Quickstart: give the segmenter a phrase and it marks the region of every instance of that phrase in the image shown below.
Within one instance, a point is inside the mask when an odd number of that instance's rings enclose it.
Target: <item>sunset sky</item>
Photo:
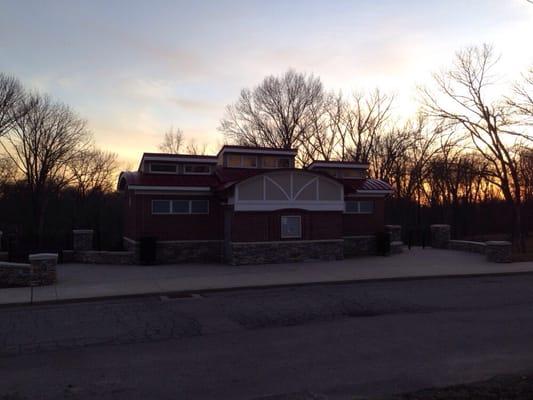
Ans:
[[[492,43],[502,56],[500,67],[503,81],[515,79],[533,60],[533,5],[525,0],[407,0],[403,1],[381,0],[190,1],[34,1],[0,0],[0,71],[17,76],[28,88],[38,89],[70,105],[87,120],[99,146],[118,153],[127,162],[136,163],[143,151],[155,151],[164,131],[172,125],[182,129],[186,136],[208,144],[211,151],[216,151],[223,139],[217,129],[226,105],[236,100],[241,88],[255,86],[267,74],[281,74],[289,68],[320,76],[326,88],[349,93],[356,89],[380,88],[398,94],[398,114],[411,113],[416,107],[414,87],[427,81],[431,72],[449,64],[456,50],[472,44]]]

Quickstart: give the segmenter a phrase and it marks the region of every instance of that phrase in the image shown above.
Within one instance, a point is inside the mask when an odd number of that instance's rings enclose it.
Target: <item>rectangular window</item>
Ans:
[[[172,213],[175,214],[186,214],[190,213],[190,201],[188,200],[173,200],[172,203]]]
[[[346,201],[345,204],[345,213],[364,214],[372,214],[374,211],[374,202],[372,201]]]
[[[170,214],[171,212],[171,204],[169,200],[153,200],[152,203],[152,214]]]
[[[354,170],[350,169],[342,171],[342,177],[350,179],[351,178],[362,178],[363,176],[361,171],[353,169]]]
[[[242,167],[245,168],[257,168],[257,157],[255,156],[242,156]]]
[[[167,173],[176,173],[177,169],[177,165],[173,164],[167,164],[159,163],[161,164],[155,163],[150,163],[150,172]]]
[[[192,200],[191,203],[191,213],[194,214],[208,214],[209,212],[209,202],[206,200]]]
[[[301,238],[301,216],[281,216],[281,238]]]
[[[286,158],[282,158],[278,159],[278,168],[290,168],[290,160]]]
[[[209,214],[209,200],[152,200],[152,214]]]
[[[277,168],[278,166],[278,158],[276,157],[266,156],[262,158],[262,167],[265,168]]]
[[[191,164],[189,164],[184,166],[184,173],[187,174],[200,174],[205,175],[210,174],[211,170],[209,165],[205,165],[201,164],[197,165]]]
[[[226,156],[227,158],[227,166],[230,167],[241,167],[241,156],[239,155],[230,154]]]

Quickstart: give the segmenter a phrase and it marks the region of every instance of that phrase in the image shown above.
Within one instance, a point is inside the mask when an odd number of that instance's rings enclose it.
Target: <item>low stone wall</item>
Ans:
[[[235,242],[231,243],[231,258],[230,263],[234,265],[261,264],[296,262],[315,260],[338,260],[343,259],[343,240],[316,240],[311,241],[289,241],[267,242]]]
[[[487,246],[484,242],[467,241],[461,240],[449,240],[447,249],[454,250],[465,251],[474,253],[485,254]]]
[[[361,236],[351,236],[343,238],[343,245],[344,257],[348,258],[349,257],[375,255],[377,254],[377,239],[375,235],[363,235]]]
[[[31,265],[26,263],[20,263],[0,262],[0,287],[30,286],[31,280]]]
[[[92,264],[104,264],[125,265],[136,264],[137,260],[134,251],[97,251],[92,250],[88,251],[63,251],[63,262],[70,262]]]
[[[512,243],[507,241],[487,241],[486,244],[486,253],[488,261],[499,263],[507,263],[512,262]]]
[[[35,286],[50,285],[56,283],[57,279],[56,269],[58,254],[42,253],[40,254],[34,254],[29,256],[29,263],[18,263],[0,262],[0,287],[5,286]]]

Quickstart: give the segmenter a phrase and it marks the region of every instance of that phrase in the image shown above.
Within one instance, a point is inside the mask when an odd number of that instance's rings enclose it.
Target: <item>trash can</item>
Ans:
[[[391,238],[389,233],[387,232],[380,232],[376,234],[377,250],[378,255],[385,256],[390,254],[391,248]]]
[[[141,237],[140,239],[139,252],[139,256],[141,264],[148,265],[155,264],[156,260],[156,237]]]

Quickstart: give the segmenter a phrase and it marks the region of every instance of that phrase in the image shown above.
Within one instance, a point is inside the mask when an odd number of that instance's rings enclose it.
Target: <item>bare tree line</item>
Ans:
[[[12,77],[0,74],[0,176],[4,183],[9,180],[12,182],[23,181],[31,204],[33,227],[38,238],[43,234],[48,199],[51,193],[56,193],[67,187],[73,187],[82,198],[92,192],[110,190],[118,167],[116,154],[103,152],[95,147],[85,121],[67,106],[53,100],[48,96],[37,93],[30,93],[23,88],[19,81]]]
[[[433,75],[433,85],[419,89],[420,108],[418,114],[401,124],[393,115],[394,96],[376,90],[369,93],[357,93],[350,97],[325,91],[319,78],[290,70],[281,76],[269,76],[255,88],[243,90],[235,103],[227,107],[219,128],[228,141],[239,144],[298,149],[298,160],[302,167],[317,159],[365,162],[370,163],[370,176],[388,181],[394,186],[396,198],[414,202],[419,205],[445,205],[453,208],[462,203],[475,203],[495,199],[503,199],[512,211],[512,234],[517,247],[524,249],[525,224],[523,205],[532,202],[533,116],[533,67],[523,75],[507,93],[492,93],[495,70],[498,60],[491,46],[485,45],[459,51],[448,69]]]

